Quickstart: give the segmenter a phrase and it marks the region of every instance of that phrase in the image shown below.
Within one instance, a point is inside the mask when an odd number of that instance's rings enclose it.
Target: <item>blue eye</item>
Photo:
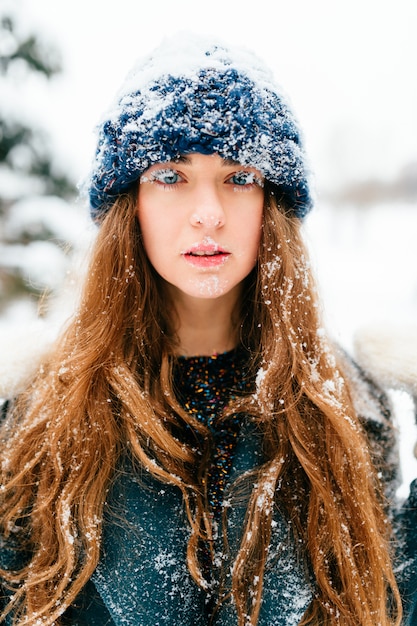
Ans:
[[[151,176],[151,180],[165,185],[174,185],[182,180],[181,176],[173,169],[166,168],[152,172]]]
[[[237,186],[243,186],[256,184],[263,188],[263,181],[254,172],[248,171],[241,171],[235,173],[230,179],[231,183]]]

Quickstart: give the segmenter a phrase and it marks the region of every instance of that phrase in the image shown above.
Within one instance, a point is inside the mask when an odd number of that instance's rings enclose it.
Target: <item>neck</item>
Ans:
[[[211,356],[225,352],[235,348],[238,342],[238,330],[236,326],[236,311],[238,300],[238,293],[232,294],[228,293],[220,298],[212,299],[191,298],[186,296],[176,297],[174,301],[178,325],[176,332],[178,343],[177,354],[185,356]]]

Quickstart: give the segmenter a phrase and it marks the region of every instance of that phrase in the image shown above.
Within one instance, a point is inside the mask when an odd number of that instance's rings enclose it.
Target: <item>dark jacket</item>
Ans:
[[[138,476],[126,456],[117,473],[107,501],[103,530],[101,558],[92,578],[72,607],[64,613],[64,623],[75,625],[160,626],[207,626],[205,606],[205,593],[192,581],[185,563],[185,549],[189,533],[180,492],[177,488],[158,483],[146,473]],[[298,624],[312,599],[314,584],[306,568],[296,554],[290,524],[276,511],[264,583],[263,599],[258,626],[290,626]],[[392,500],[398,483],[396,446],[393,431],[388,423],[389,411],[386,399],[377,387],[355,366],[351,365],[357,409],[363,420],[376,459],[383,459],[385,483],[388,497]],[[242,428],[236,451],[230,484],[241,474],[262,462],[258,437],[251,423],[245,423]],[[237,546],[245,512],[245,502],[231,502],[228,533],[230,537],[232,551]],[[235,610],[231,602],[224,602],[214,622],[216,626],[236,626],[237,621]],[[2,554],[2,566],[10,556],[4,546]]]

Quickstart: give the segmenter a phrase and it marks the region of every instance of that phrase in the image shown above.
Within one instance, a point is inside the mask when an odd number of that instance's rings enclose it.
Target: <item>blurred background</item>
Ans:
[[[322,295],[328,328],[341,343],[350,350],[357,330],[370,325],[417,323],[417,3],[413,0],[352,0],[343,3],[332,0],[278,0],[193,2],[189,0],[162,0],[143,2],[128,0],[91,2],[78,0],[0,0],[0,331],[8,333],[46,318],[48,329],[60,324],[71,312],[73,295],[94,230],[88,219],[88,208],[76,189],[88,173],[95,142],[94,128],[134,61],[154,48],[164,36],[187,30],[219,36],[227,42],[248,46],[267,62],[289,96],[304,131],[305,143],[315,176],[316,207],[306,221],[305,230]],[[409,419],[410,407],[403,409]]]

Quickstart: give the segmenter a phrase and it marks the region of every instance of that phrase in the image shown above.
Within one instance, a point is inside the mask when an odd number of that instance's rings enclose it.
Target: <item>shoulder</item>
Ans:
[[[413,439],[415,435],[415,421],[417,417],[417,323],[398,323],[379,325],[361,329],[357,334],[355,340],[355,355],[362,368],[366,369],[370,374],[393,398],[396,409],[396,425],[402,433],[403,438],[406,431]],[[416,447],[413,456],[417,456]]]
[[[390,498],[394,498],[397,489],[400,485],[399,443],[395,424],[393,403],[387,389],[365,368],[352,357],[343,351],[341,357],[341,363],[345,379],[348,386],[353,406],[367,438],[370,453],[374,464],[382,479],[386,494]]]
[[[373,422],[383,424],[389,423],[391,419],[392,407],[387,391],[380,381],[353,356],[346,352],[341,350],[339,353],[339,361],[342,367],[344,376],[349,388],[353,405],[356,412],[359,417],[365,424]]]
[[[405,319],[398,319],[389,323],[379,323],[364,327],[357,331],[355,338],[355,356],[361,366],[369,372],[389,394],[393,401],[395,409],[395,425],[401,451],[401,466],[404,473],[403,488],[408,492],[408,485],[416,475],[417,439],[416,421],[417,417],[417,321]]]

